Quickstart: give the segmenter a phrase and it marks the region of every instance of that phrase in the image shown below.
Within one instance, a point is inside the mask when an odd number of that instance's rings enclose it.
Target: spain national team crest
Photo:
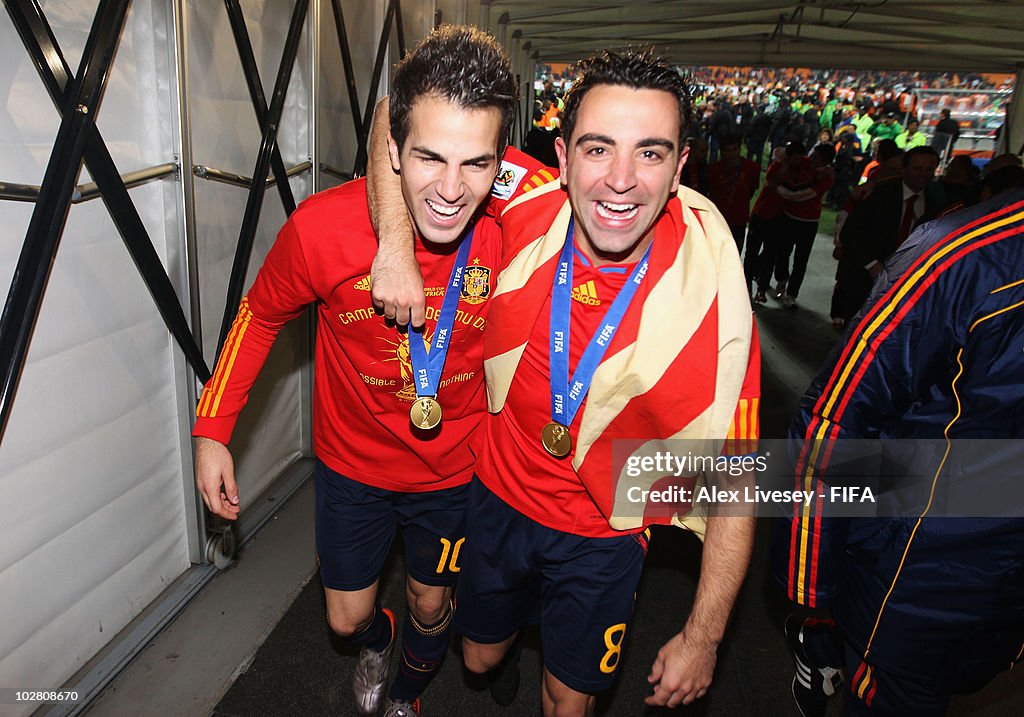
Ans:
[[[461,289],[461,298],[467,303],[473,305],[483,303],[489,297],[491,268],[474,264],[466,268]],[[478,262],[479,258],[473,261]]]

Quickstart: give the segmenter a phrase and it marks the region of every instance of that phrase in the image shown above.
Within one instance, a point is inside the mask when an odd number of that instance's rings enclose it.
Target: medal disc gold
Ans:
[[[567,456],[570,452],[572,448],[572,440],[568,427],[556,422],[551,422],[543,427],[541,437],[543,446],[547,452],[554,456],[559,458]]]
[[[410,411],[410,419],[414,427],[423,430],[429,430],[438,426],[441,421],[442,411],[440,404],[432,397],[419,397],[414,401]]]

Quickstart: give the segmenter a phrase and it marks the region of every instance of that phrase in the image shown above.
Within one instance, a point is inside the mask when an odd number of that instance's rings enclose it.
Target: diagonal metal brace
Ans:
[[[100,99],[116,50],[127,13],[130,0],[100,0],[82,57],[78,73],[69,85],[62,106],[62,120],[44,176],[38,201],[33,212],[11,286],[0,320],[0,432],[4,429],[12,407],[16,387],[23,369],[31,333],[37,319],[43,293],[52,266],[67,217],[88,134],[94,126]],[[19,0],[4,0],[9,7]]]
[[[261,128],[266,125],[268,108],[252,46],[240,5],[238,0],[224,0],[245,78],[257,120]],[[275,140],[272,151],[271,164],[286,215],[290,215],[295,209],[296,203],[287,179],[288,175],[278,146]]]
[[[344,17],[341,5],[341,0],[331,0],[336,29],[340,47],[348,92],[350,108],[354,125],[356,137],[361,137],[363,133],[360,111],[360,103],[358,97],[354,70]]]
[[[290,21],[289,28],[270,106],[263,125],[261,143],[252,177],[253,184],[250,190],[247,202],[228,286],[225,310],[218,341],[217,353],[220,353],[240,303],[266,188],[266,180],[269,173],[272,150],[276,142],[277,130],[282,114],[288,86],[298,50],[309,0],[296,0]]]
[[[127,190],[127,186],[120,176],[98,129],[94,126],[87,132],[84,160],[123,240],[166,325],[200,380],[207,381],[210,373],[180,305],[178,297]],[[63,106],[71,78],[71,71],[37,0],[7,2],[8,11],[24,44],[32,57],[39,75],[58,110]]]
[[[376,102],[376,94],[385,65],[387,45],[392,22],[395,22],[400,56],[405,54],[404,37],[401,19],[401,8],[399,0],[390,0],[377,49],[377,53],[367,96],[367,101],[361,126],[359,128],[358,140],[359,142],[353,172],[354,176],[362,176],[366,171],[369,131]]]

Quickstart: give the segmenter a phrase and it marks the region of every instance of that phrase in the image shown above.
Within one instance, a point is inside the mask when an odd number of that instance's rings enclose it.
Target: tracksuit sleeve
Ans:
[[[828,496],[829,470],[841,465],[857,467],[854,475],[877,476],[881,457],[877,454],[877,444],[855,440],[887,438],[886,428],[930,392],[944,390],[954,381],[956,348],[961,319],[970,302],[947,272],[937,277],[911,267],[888,288],[834,351],[801,400],[788,434],[795,489]],[[791,601],[810,607],[826,607],[837,592],[849,519],[830,515],[831,504],[820,498],[795,505],[792,514],[781,524],[773,551],[774,574]]]
[[[316,298],[301,241],[293,221],[289,220],[282,229],[248,293],[243,299],[219,357],[212,376],[205,386],[199,401],[193,435],[210,438],[225,444],[229,442],[238,416],[280,330],[289,321],[300,315],[304,308]]]

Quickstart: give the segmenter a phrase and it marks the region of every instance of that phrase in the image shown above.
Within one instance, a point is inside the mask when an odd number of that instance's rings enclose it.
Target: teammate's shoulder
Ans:
[[[710,199],[699,192],[691,188],[681,184],[677,192],[677,198],[681,205],[687,207],[696,212],[718,212],[717,208]]]
[[[501,201],[507,201],[517,197],[557,178],[558,173],[556,169],[545,167],[544,164],[513,146],[509,146],[504,154],[492,188],[492,198]]]
[[[316,193],[303,200],[287,220],[282,231],[293,233],[310,252],[316,247],[338,243],[337,239],[343,235],[347,246],[357,244],[356,237],[365,237],[368,242],[376,243],[369,212],[364,179],[358,179]]]
[[[350,212],[357,211],[368,212],[366,193],[366,178],[359,178],[331,188],[312,194],[301,202],[292,217],[302,219],[316,218],[326,214],[334,215],[340,211]]]

